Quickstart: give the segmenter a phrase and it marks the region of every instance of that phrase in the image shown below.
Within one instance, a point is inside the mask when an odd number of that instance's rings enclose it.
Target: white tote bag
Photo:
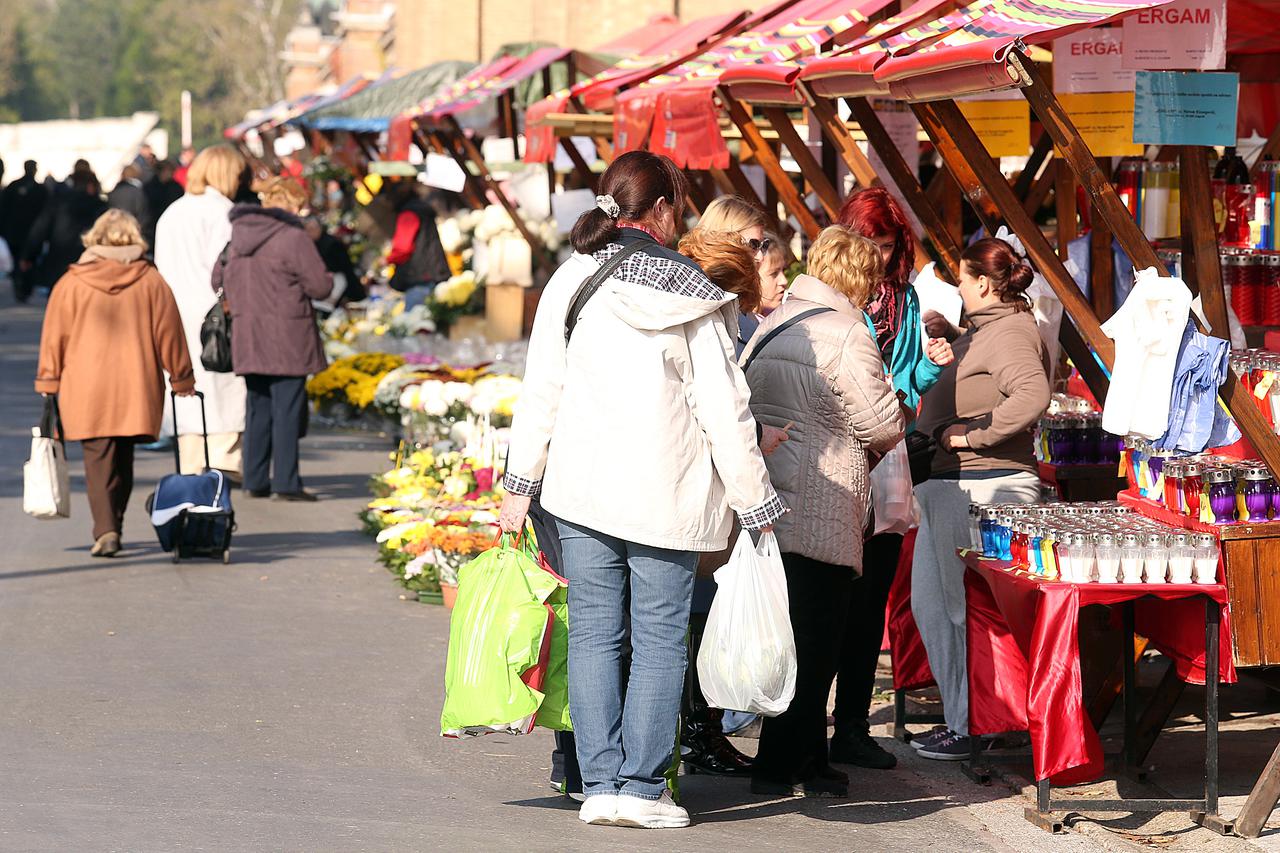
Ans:
[[[40,426],[32,429],[32,440],[30,457],[24,466],[24,483],[23,506],[25,513],[39,519],[70,518],[70,495],[69,476],[56,400],[51,397],[46,399],[45,413]],[[56,424],[58,438],[54,438]]]
[[[794,695],[797,663],[785,575],[776,538],[772,532],[763,534],[758,545],[753,545],[749,532],[741,532],[728,563],[715,572],[717,591],[706,625],[697,661],[699,681],[706,701],[711,707],[776,716],[786,711]]]
[[[875,516],[875,523],[873,534],[890,533],[904,534],[919,523],[914,500],[909,461],[904,440],[897,443],[870,472],[871,501]]]

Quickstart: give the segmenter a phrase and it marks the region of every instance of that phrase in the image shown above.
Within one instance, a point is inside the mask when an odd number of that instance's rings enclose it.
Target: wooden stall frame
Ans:
[[[542,243],[528,228],[519,214],[514,202],[508,197],[490,171],[480,150],[466,134],[453,116],[447,115],[445,119],[445,126],[451,133],[451,137],[460,144],[465,155],[465,160],[459,161],[465,170],[467,159],[474,165],[481,179],[494,195],[500,204],[507,212],[517,229],[533,251],[537,252],[542,250]]]

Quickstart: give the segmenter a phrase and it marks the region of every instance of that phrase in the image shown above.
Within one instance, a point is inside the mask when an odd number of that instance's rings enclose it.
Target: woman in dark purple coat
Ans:
[[[244,450],[244,490],[254,498],[274,494],[277,499],[315,501],[315,495],[304,490],[298,469],[299,441],[306,423],[306,377],[327,367],[311,300],[329,297],[333,281],[297,214],[307,203],[305,192],[290,178],[274,178],[261,191],[262,206],[237,204],[229,213],[233,232],[227,248],[213,270],[212,287],[223,291],[232,319],[232,362],[236,373],[244,377],[248,391]]]

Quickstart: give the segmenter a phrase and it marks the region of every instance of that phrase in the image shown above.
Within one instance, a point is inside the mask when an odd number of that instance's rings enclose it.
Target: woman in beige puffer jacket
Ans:
[[[794,510],[775,524],[786,572],[798,667],[795,697],[785,714],[765,720],[753,774],[752,791],[768,795],[846,796],[848,778],[828,765],[825,734],[826,705],[836,668],[853,579],[861,572],[863,536],[870,501],[868,457],[878,458],[903,438],[904,421],[896,394],[885,377],[882,359],[862,307],[883,271],[876,246],[843,225],[825,229],[809,250],[809,274],[796,278],[787,301],[761,324],[741,358],[751,392],[750,408],[759,424],[789,429],[789,438],[765,459],[770,478],[780,497]]]

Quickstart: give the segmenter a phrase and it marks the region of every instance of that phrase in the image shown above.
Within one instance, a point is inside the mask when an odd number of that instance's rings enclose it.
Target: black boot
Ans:
[[[722,710],[708,707],[697,680],[696,662],[705,623],[705,616],[694,615],[691,619],[689,634],[689,663],[682,703],[681,757],[688,772],[728,776],[745,776],[751,773],[752,759],[738,751],[728,740],[721,728]]]
[[[830,760],[835,763],[846,764],[869,769],[886,770],[896,768],[897,761],[896,757],[882,748],[869,733],[869,724],[863,721],[849,727],[838,729],[830,742]]]

